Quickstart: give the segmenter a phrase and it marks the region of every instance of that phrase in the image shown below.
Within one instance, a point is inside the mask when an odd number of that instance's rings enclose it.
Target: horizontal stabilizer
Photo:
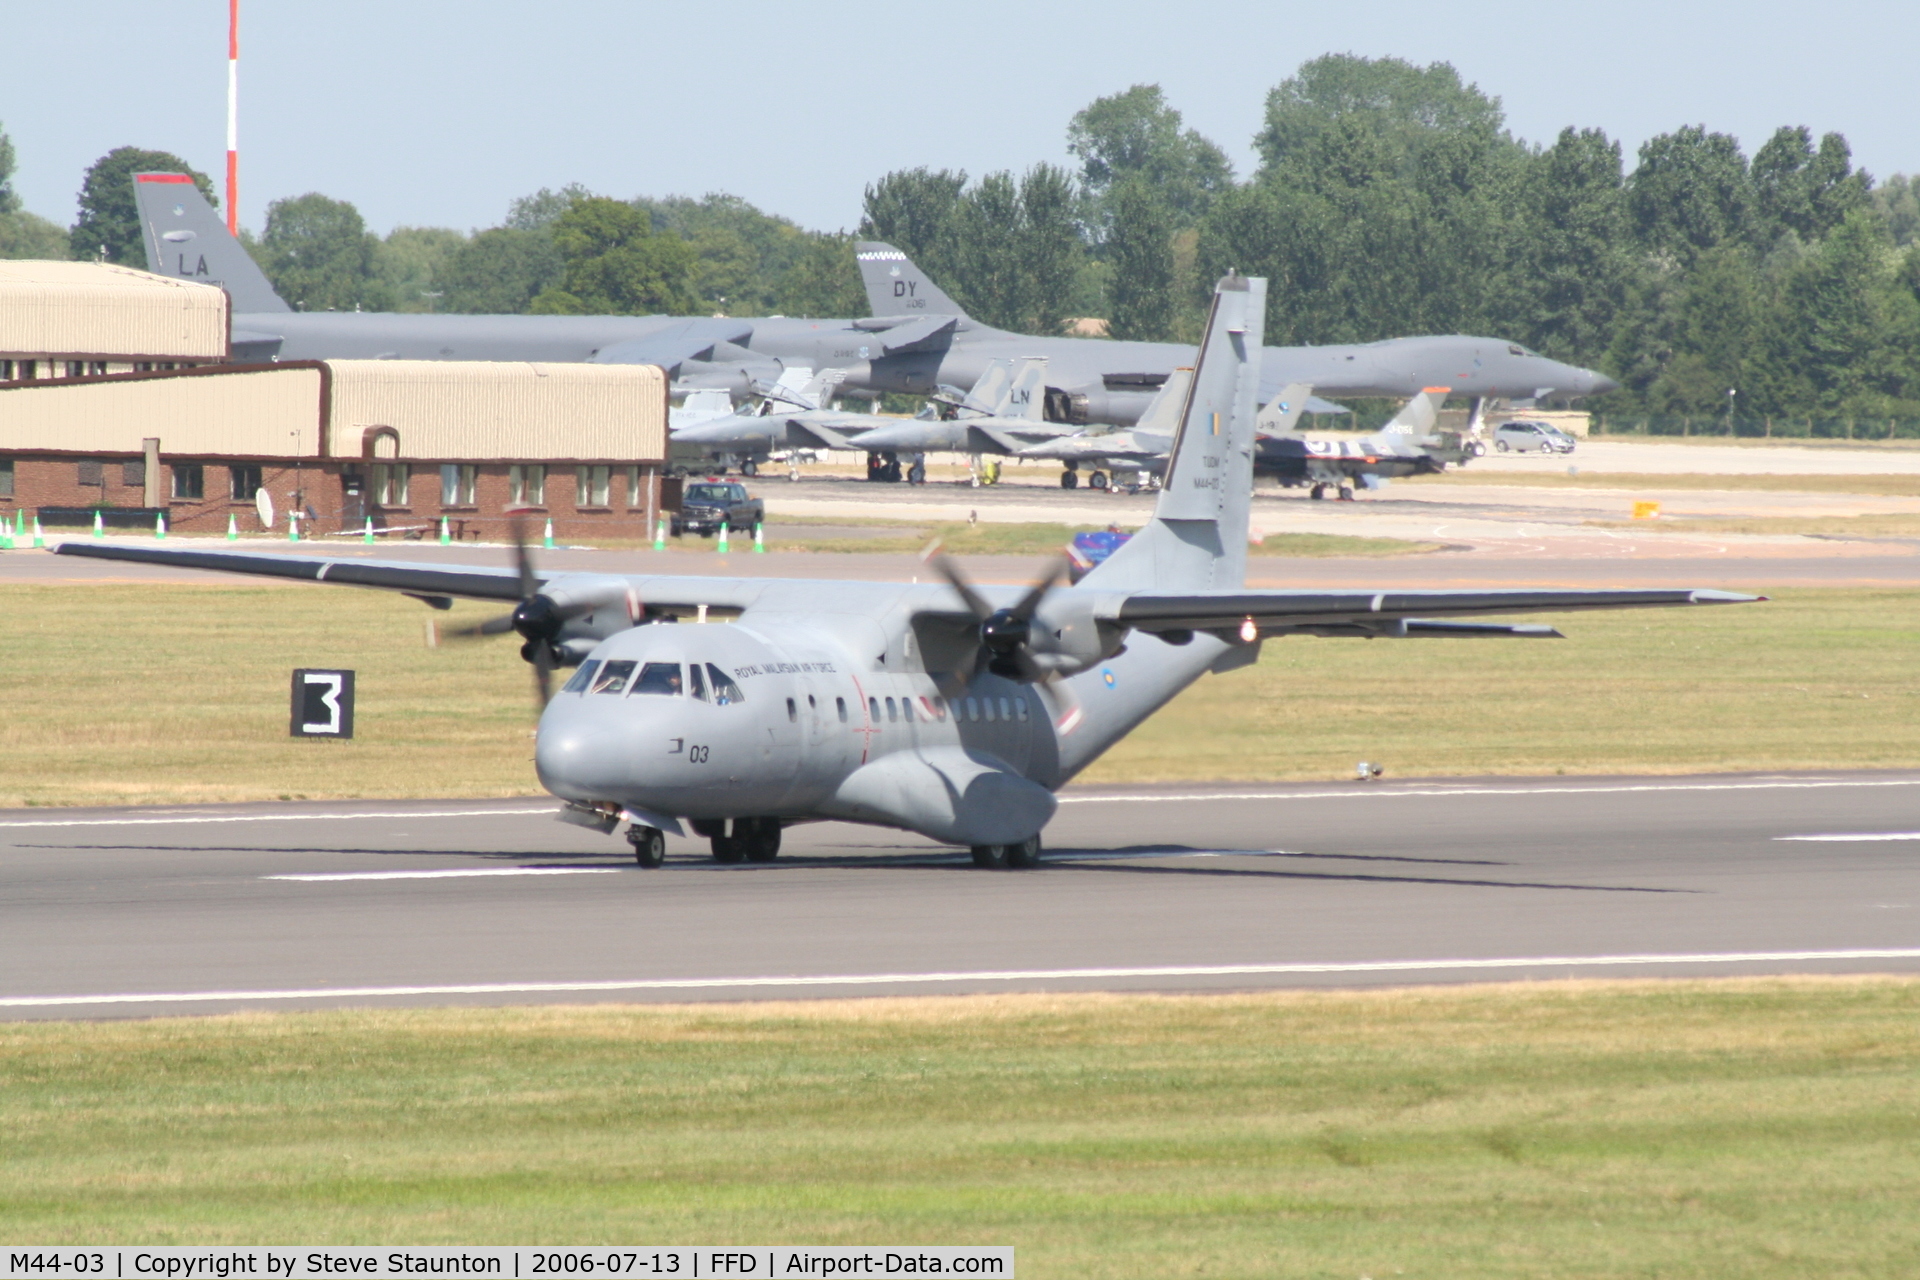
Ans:
[[[888,356],[946,350],[950,345],[958,319],[951,315],[929,315],[916,318],[886,330],[879,336],[883,352]]]

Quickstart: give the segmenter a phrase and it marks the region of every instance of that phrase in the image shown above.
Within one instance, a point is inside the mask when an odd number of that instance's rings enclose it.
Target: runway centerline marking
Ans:
[[[0,1008],[169,1003],[190,1003],[427,996],[596,993],[660,990],[704,990],[1154,978],[1216,977],[1575,968],[1669,965],[1707,965],[1889,959],[1920,960],[1920,947],[1805,951],[1653,954],[1218,965],[821,975],[785,975],[565,982],[486,983],[235,991],[129,993],[0,997]]]
[[[1893,780],[1815,780],[1741,783],[1651,784],[1533,787],[1448,787],[1396,789],[1356,787],[1348,790],[1303,792],[1216,792],[1164,795],[1059,796],[1058,804],[1191,802],[1200,801],[1285,800],[1372,798],[1413,798],[1467,796],[1513,796],[1663,792],[1706,792],[1790,789],[1920,786],[1920,779]]]
[[[253,822],[376,819],[382,820],[514,816],[549,814],[559,811],[553,804],[537,807],[502,809],[426,811],[401,812],[303,813],[145,817],[134,816],[103,819],[81,819],[0,821],[0,829],[21,828],[203,824]]]
[[[1920,832],[1890,832],[1888,833],[1842,833],[1793,835],[1774,837],[1778,841],[1843,842],[1920,841]]]
[[[541,867],[482,868],[459,868],[420,870],[331,873],[287,873],[262,876],[264,880],[310,882],[370,881],[544,875],[606,874],[621,874],[623,869],[611,867]]]

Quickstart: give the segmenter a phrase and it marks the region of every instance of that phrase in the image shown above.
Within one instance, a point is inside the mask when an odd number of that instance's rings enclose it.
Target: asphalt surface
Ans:
[[[1199,990],[1646,975],[1920,971],[1920,773],[1627,779],[1502,779],[1068,794],[1047,835],[1051,864],[1032,871],[984,871],[917,837],[832,823],[792,829],[775,864],[720,867],[696,840],[670,839],[667,866],[644,872],[624,856],[625,842],[555,822],[550,801],[315,804],[152,810],[0,811],[0,1018],[113,1017],[268,1008],[418,1004],[747,999],[1008,990]]]

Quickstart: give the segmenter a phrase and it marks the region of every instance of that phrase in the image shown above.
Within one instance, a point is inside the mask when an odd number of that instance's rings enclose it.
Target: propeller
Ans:
[[[1047,669],[1035,658],[1032,648],[1032,620],[1044,597],[1069,570],[1069,558],[1064,555],[1048,563],[1046,569],[1013,606],[995,609],[981,596],[955,561],[944,553],[937,539],[922,554],[922,560],[949,582],[978,623],[978,644],[971,672],[950,672],[941,684],[941,693],[950,700],[964,691],[972,676],[983,667],[995,674],[1027,684],[1038,685],[1055,706],[1055,724],[1065,733],[1079,723],[1081,708],[1057,672]]]
[[[537,710],[542,710],[551,697],[552,674],[559,662],[556,644],[560,631],[572,613],[558,607],[552,599],[539,592],[539,582],[521,518],[516,517],[511,525],[521,600],[512,612],[438,634],[438,639],[455,641],[485,638],[516,632],[524,638],[520,655],[534,667]]]

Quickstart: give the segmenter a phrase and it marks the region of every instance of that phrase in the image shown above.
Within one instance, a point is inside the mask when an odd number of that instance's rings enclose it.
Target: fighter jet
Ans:
[[[1311,440],[1288,430],[1261,435],[1255,457],[1255,475],[1275,475],[1284,487],[1310,486],[1310,498],[1321,499],[1332,488],[1342,500],[1352,500],[1356,481],[1368,488],[1378,488],[1391,478],[1436,473],[1485,451],[1478,441],[1461,432],[1435,432],[1439,407],[1449,394],[1447,387],[1432,387],[1411,398],[1379,432],[1361,440]]]
[[[567,820],[611,834],[622,825],[640,867],[660,866],[668,834],[706,837],[718,861],[772,860],[789,825],[831,819],[900,829],[968,849],[981,867],[1036,865],[1057,790],[1193,681],[1256,663],[1265,638],[1295,634],[1396,637],[1558,635],[1551,627],[1485,620],[1525,612],[1733,603],[1756,598],[1709,590],[1249,590],[1244,584],[1265,281],[1229,275],[1217,288],[1153,520],[1076,585],[1059,587],[1059,564],[1025,588],[977,587],[938,553],[928,558],[945,582],[903,583],[538,572],[523,545],[516,568],[257,555],[79,541],[54,548],[68,554],[391,589],[444,605],[453,595],[515,603],[512,612],[467,629],[472,636],[518,634],[542,705],[534,750],[536,772]],[[578,665],[557,695],[547,697],[551,671]]]
[[[948,414],[932,418],[893,422],[863,434],[858,445],[865,450],[918,454],[929,452],[1011,455],[1036,440],[1071,434],[1074,428],[1046,422],[1043,415],[1048,362],[1045,357],[1030,357],[1016,361],[997,361],[989,365],[983,380],[1003,365],[1013,371],[1005,392],[989,412],[978,412],[988,401],[977,386],[966,402],[953,407]]]
[[[1173,369],[1194,363],[1190,345],[1013,334],[975,321],[891,244],[863,242],[856,254],[873,315],[859,320],[705,317],[434,315],[295,311],[281,298],[185,174],[143,173],[133,177],[150,269],[162,275],[225,285],[233,300],[233,352],[239,360],[379,358],[641,363],[664,366],[678,387],[725,389],[738,404],[789,367],[844,369],[846,392],[931,395],[942,385],[970,386],[993,360],[1038,356],[1049,360],[1046,419],[1069,423],[1131,425]],[[1516,344],[1494,338],[1435,336],[1336,346],[1272,348],[1265,353],[1263,401],[1288,382],[1311,383],[1327,396],[1406,396],[1443,383],[1465,397],[1569,399],[1599,393],[1616,385],[1600,374],[1544,358]]]

